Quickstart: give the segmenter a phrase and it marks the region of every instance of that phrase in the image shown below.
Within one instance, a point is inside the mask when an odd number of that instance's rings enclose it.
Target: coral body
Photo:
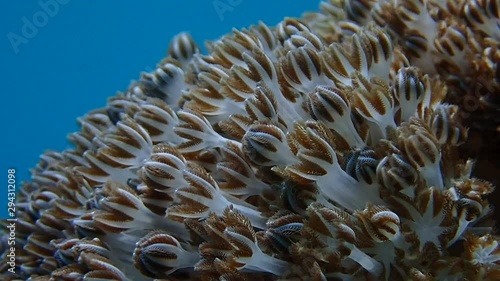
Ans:
[[[459,148],[468,138],[460,107],[446,102],[478,85],[495,90],[483,97],[487,110],[497,110],[498,78],[499,1],[331,1],[320,4],[320,12],[306,14],[303,19],[286,19],[273,28],[263,24],[236,31],[208,44],[209,54],[202,55],[188,34],[181,34],[172,40],[167,56],[152,73],[146,73],[126,91],[108,100],[107,107],[90,112],[79,120],[81,131],[68,136],[75,148],[61,152],[47,151],[32,172],[32,181],[25,183],[20,194],[17,238],[19,266],[13,276],[2,267],[3,280],[291,280],[500,280],[500,247],[490,219],[492,210],[486,198],[494,189],[491,183],[471,176],[473,161],[460,156]]]

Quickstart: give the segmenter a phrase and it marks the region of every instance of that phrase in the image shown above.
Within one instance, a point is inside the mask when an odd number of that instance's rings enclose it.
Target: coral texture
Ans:
[[[495,190],[491,183],[471,176],[474,161],[463,156],[458,148],[469,139],[464,121],[485,116],[489,121],[477,129],[495,132],[499,123],[499,1],[462,0],[356,1],[331,0],[320,4],[320,12],[306,13],[302,19],[287,18],[272,28],[263,23],[233,32],[207,45],[209,54],[201,54],[190,36],[182,33],[172,40],[167,55],[153,72],[145,73],[124,92],[110,98],[105,108],[92,111],[78,120],[82,131],[68,135],[75,148],[61,152],[47,151],[32,172],[32,180],[25,183],[19,196],[16,275],[10,275],[4,262],[0,268],[3,280],[314,280],[500,280],[500,238],[495,235],[487,196]],[[479,93],[480,110],[469,113],[462,102],[469,93]],[[5,260],[8,247],[3,239]]]

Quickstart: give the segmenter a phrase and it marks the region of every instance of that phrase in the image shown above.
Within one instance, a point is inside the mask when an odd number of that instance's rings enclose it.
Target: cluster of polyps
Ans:
[[[467,138],[467,130],[461,125],[456,106],[442,103],[448,89],[443,81],[410,65],[402,50],[394,48],[393,39],[382,29],[373,26],[339,25],[337,34],[328,34],[325,18],[339,13],[332,4],[323,3],[323,13],[308,17],[307,21],[287,18],[272,29],[263,24],[227,35],[209,45],[209,55],[201,55],[189,36],[183,33],[173,40],[168,55],[152,73],[145,74],[124,93],[110,99],[106,108],[94,111],[79,120],[82,130],[69,136],[76,149],[45,154],[33,172],[33,180],[25,185],[20,197],[19,258],[22,262],[17,279],[32,276],[30,280],[146,280],[156,278],[168,280],[443,280],[494,280],[499,276],[498,237],[492,236],[488,218],[490,209],[485,197],[494,189],[489,183],[470,177],[471,162],[459,157],[457,147]],[[344,16],[364,15],[362,2],[340,1],[347,6]],[[462,247],[466,250],[462,253],[453,249]]]
[[[346,33],[356,31],[362,26],[374,24],[384,28],[392,36],[394,46],[402,51],[398,55],[404,56],[411,65],[418,67],[427,74],[438,75],[448,87],[447,100],[462,107],[466,124],[481,133],[484,143],[489,144],[488,151],[497,151],[498,130],[500,126],[500,73],[499,69],[500,53],[500,0],[417,0],[403,1],[389,0],[385,1],[357,0],[331,0],[321,3],[321,13],[311,13],[305,17],[309,25],[313,27],[320,37],[330,43],[343,39]]]

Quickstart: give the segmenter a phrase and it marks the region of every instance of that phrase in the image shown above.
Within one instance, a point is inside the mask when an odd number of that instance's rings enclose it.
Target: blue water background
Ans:
[[[165,54],[170,38],[182,31],[188,31],[201,46],[205,40],[213,40],[230,31],[233,27],[240,28],[247,27],[261,20],[270,25],[274,25],[286,16],[299,17],[304,11],[317,10],[319,1],[252,0],[180,1],[153,0],[143,1],[108,0],[104,1],[58,0],[25,1],[0,1],[0,85],[1,101],[0,119],[1,125],[0,144],[0,218],[7,218],[7,169],[16,169],[17,190],[21,187],[21,182],[30,179],[29,169],[36,165],[40,154],[49,149],[60,151],[72,147],[66,138],[67,134],[79,130],[75,120],[90,110],[105,106],[107,98],[127,88],[131,80],[136,79],[141,71],[153,69],[156,64]],[[35,28],[29,29],[31,23]]]

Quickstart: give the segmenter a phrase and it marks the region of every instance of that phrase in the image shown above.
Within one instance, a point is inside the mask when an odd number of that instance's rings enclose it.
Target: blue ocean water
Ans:
[[[156,64],[165,54],[170,38],[183,31],[190,32],[200,46],[207,40],[214,40],[236,28],[244,28],[261,20],[270,26],[274,25],[286,16],[297,17],[305,11],[316,10],[320,1],[251,0],[166,1],[162,0],[136,1],[110,0],[102,1],[52,0],[0,1],[0,61],[1,101],[0,120],[1,124],[0,167],[0,218],[7,218],[8,186],[8,169],[15,169],[16,189],[20,188],[21,182],[30,179],[29,169],[37,164],[39,155],[48,149],[60,151],[72,147],[66,138],[67,134],[79,130],[75,119],[90,110],[104,106],[107,98],[128,87],[131,80],[138,78],[140,72],[153,69]]]

